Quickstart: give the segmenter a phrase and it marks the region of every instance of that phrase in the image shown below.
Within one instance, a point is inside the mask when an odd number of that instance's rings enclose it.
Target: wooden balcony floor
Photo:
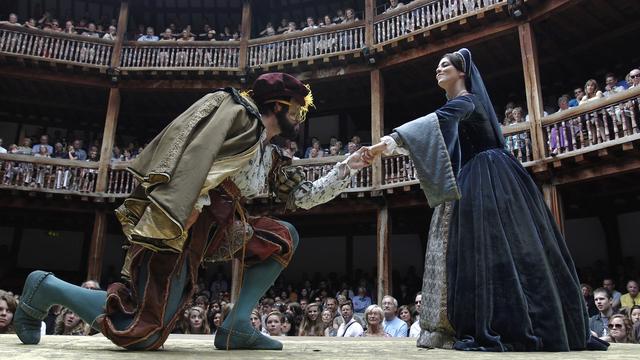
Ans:
[[[69,336],[45,336],[39,346],[26,346],[21,344],[15,335],[0,335],[0,359],[121,359],[125,358],[148,359],[201,359],[206,358],[233,359],[358,359],[453,359],[457,360],[468,359],[548,359],[569,360],[638,359],[639,344],[613,344],[608,352],[533,353],[512,353],[506,354],[450,351],[451,350],[428,350],[415,347],[415,339],[355,338],[325,338],[299,337],[283,338],[284,351],[221,351],[213,349],[213,336],[181,335],[171,335],[165,344],[164,350],[148,352],[129,352],[117,347],[100,335],[91,337]]]

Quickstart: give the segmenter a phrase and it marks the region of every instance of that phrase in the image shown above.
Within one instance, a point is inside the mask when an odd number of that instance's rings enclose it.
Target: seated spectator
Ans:
[[[408,337],[408,325],[402,320],[397,317],[397,312],[398,304],[396,299],[389,295],[385,295],[382,300],[382,307],[384,314],[384,319],[383,323],[384,331],[392,337]]]
[[[620,314],[616,314],[611,317],[609,322],[607,326],[609,330],[609,335],[604,338],[604,340],[614,343],[635,343],[635,339],[633,337],[633,331],[632,327],[631,322],[625,315]]]
[[[83,161],[87,159],[87,155],[86,151],[82,148],[82,141],[77,139],[72,142],[73,151],[78,160],[82,160]]]
[[[368,337],[390,337],[384,330],[383,322],[384,316],[383,310],[377,305],[373,304],[368,307],[365,311],[364,316],[366,324],[366,330],[363,334],[363,336]]]
[[[295,22],[291,21],[292,22],[289,22],[287,29],[284,33],[293,33],[297,31],[297,30]]]
[[[88,327],[80,317],[71,310],[65,308],[57,317],[55,326],[54,335],[63,335],[82,336],[87,334],[89,329]]]
[[[398,317],[407,324],[407,326],[409,329],[412,325],[414,321],[409,306],[405,305],[403,305],[398,308]]]
[[[415,301],[415,311],[417,314],[415,318],[415,320],[411,326],[410,325],[409,337],[418,338],[420,335],[421,330],[419,322],[420,322],[420,314],[422,306],[422,293],[420,292],[416,294]]]
[[[327,309],[322,310],[321,318],[324,331],[324,336],[331,337],[335,337],[337,333],[337,326],[334,326],[334,318],[331,311]]]
[[[17,303],[15,297],[10,293],[0,290],[0,334],[10,334],[15,333],[13,325],[13,316],[15,313],[17,307]]]
[[[63,144],[59,142],[56,142],[54,146],[54,150],[52,154],[51,153],[51,157],[56,158],[65,158],[67,157],[67,153],[64,148]]]
[[[25,22],[24,27],[31,29],[38,30],[39,28],[36,23],[35,19],[34,18],[30,18],[29,20]]]
[[[313,17],[309,16],[306,20],[306,26],[302,29],[303,31],[312,30],[318,28],[316,25],[314,20]]]
[[[362,336],[364,332],[363,328],[356,320],[353,316],[353,307],[352,302],[348,301],[340,304],[340,312],[342,316],[343,321],[337,330],[336,336],[341,337],[358,337]]]
[[[107,32],[104,34],[103,39],[115,41],[117,37],[117,30],[115,26],[111,25],[110,25]]]
[[[43,147],[40,147],[38,152],[33,154],[36,157],[44,157],[48,158],[51,157],[47,147],[41,146]]]
[[[99,38],[100,36],[101,35],[97,32],[96,25],[93,23],[89,23],[87,26],[87,30],[82,33],[81,35],[83,36]]]
[[[2,146],[3,144],[3,140],[4,139],[0,138],[0,154],[6,154],[7,152],[7,150]]]
[[[621,308],[625,309],[629,309],[636,305],[640,305],[639,287],[637,282],[631,279],[627,284],[627,293],[621,296]]]
[[[95,146],[91,146],[86,161],[97,162],[99,161],[99,151],[97,147]]]
[[[280,34],[284,33],[288,30],[288,26],[289,22],[288,19],[284,18],[282,18],[280,24],[277,29],[277,33]]]
[[[40,143],[33,146],[32,149],[32,153],[36,154],[40,152],[40,148],[44,146],[47,150],[47,154],[52,154],[54,151],[53,147],[47,142],[49,142],[49,138],[47,134],[44,134],[40,136]]]
[[[362,287],[358,287],[357,291],[357,295],[352,298],[354,310],[354,312],[359,313],[363,313],[372,303],[371,297],[367,296],[366,288]]]
[[[205,310],[202,307],[194,306],[189,309],[188,314],[188,326],[184,330],[184,334],[210,334],[210,330],[207,319]]]
[[[605,76],[605,91],[603,95],[606,97],[608,97],[615,94],[623,91],[626,90],[626,87],[618,82],[617,77],[612,73],[607,73]]]
[[[345,20],[345,18],[344,13],[342,9],[338,9],[336,12],[336,16],[333,19],[333,23],[336,24],[340,24],[344,22]]]
[[[283,314],[282,332],[282,336],[297,336],[298,334],[298,329],[293,315],[289,313],[287,313]]]
[[[633,88],[640,85],[640,69],[632,69],[629,74],[630,83],[629,88]]]
[[[190,32],[186,29],[184,29],[181,34],[181,37],[176,40],[179,42],[183,42],[194,41],[194,38]]]
[[[263,30],[258,34],[262,37],[265,37],[272,36],[276,35],[276,31],[273,26],[271,22],[268,22],[264,30]]]
[[[331,17],[327,14],[323,17],[323,26],[325,27],[329,26],[334,25],[334,23]]]
[[[175,39],[173,36],[172,30],[170,28],[166,28],[164,32],[163,33],[162,32],[159,41],[174,41]]]
[[[619,310],[620,308],[620,299],[622,295],[619,291],[616,290],[616,286],[615,281],[611,278],[608,277],[603,279],[603,282],[602,287],[606,289],[611,293],[613,300],[612,306],[615,311]]]
[[[277,311],[273,311],[267,315],[266,320],[266,329],[270,337],[271,336],[282,336],[283,334],[282,324],[284,323],[284,316],[281,312]]]
[[[585,85],[584,92],[585,94],[580,101],[580,105],[604,97],[603,93],[599,89],[598,82],[594,79],[589,79]]]
[[[344,23],[351,23],[359,20],[355,15],[355,13],[353,9],[351,8],[347,8],[345,12],[345,18],[343,22]]]
[[[593,335],[600,338],[605,337],[608,333],[606,325],[608,324],[610,319],[614,314],[612,307],[612,298],[610,292],[606,289],[602,288],[598,288],[593,293],[595,304],[599,312],[599,313],[593,316],[589,320],[589,327]]]
[[[147,27],[146,32],[146,34],[141,36],[136,40],[141,42],[145,41],[159,41],[159,37],[155,35],[154,34],[154,28],[152,27]]]
[[[18,16],[14,13],[10,13],[8,19],[8,21],[0,21],[0,24],[6,25],[17,26],[22,26],[18,21]]]
[[[404,3],[400,2],[397,0],[390,0],[388,8],[386,9],[384,13],[386,13],[394,11],[404,6]]]
[[[323,323],[319,315],[320,303],[311,303],[306,306],[303,319],[301,323],[300,328],[299,336],[324,336],[324,330]]]
[[[251,313],[250,317],[250,321],[251,325],[256,331],[263,332],[262,325],[261,317],[259,311],[255,309]]]
[[[324,157],[324,151],[320,148],[320,144],[321,143],[318,142],[314,143],[309,153],[309,158],[320,158]]]
[[[575,107],[579,105],[580,104],[580,100],[585,96],[584,89],[580,87],[574,89],[574,94],[575,98],[571,99],[569,102],[569,106],[571,107]]]
[[[76,32],[75,27],[73,21],[69,20],[68,19],[65,23],[65,27],[63,31],[63,33],[69,34],[71,35],[75,35],[77,34],[77,30]]]
[[[32,142],[30,137],[25,137],[23,140],[22,145],[17,147],[17,154],[28,155],[32,155],[33,153],[32,146]]]

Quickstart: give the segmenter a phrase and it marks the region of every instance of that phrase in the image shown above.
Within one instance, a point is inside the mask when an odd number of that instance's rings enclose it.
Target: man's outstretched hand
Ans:
[[[347,159],[347,165],[352,169],[357,170],[361,169],[370,165],[370,162],[366,161],[363,157],[364,152],[365,154],[366,147],[362,147],[350,155]]]
[[[379,143],[368,147],[364,147],[358,150],[360,150],[364,149],[362,156],[363,160],[370,164],[376,157],[381,155],[386,149],[387,145],[384,141]]]

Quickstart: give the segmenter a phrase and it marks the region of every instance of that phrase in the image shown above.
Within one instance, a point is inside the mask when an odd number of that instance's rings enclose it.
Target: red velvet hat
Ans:
[[[296,78],[286,73],[267,73],[258,77],[253,85],[252,94],[253,99],[259,104],[272,99],[283,99],[292,98],[302,105],[305,105],[305,98],[310,92],[309,88]]]

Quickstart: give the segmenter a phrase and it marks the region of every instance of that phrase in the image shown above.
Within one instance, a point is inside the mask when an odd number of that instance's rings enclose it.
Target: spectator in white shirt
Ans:
[[[340,311],[344,321],[339,327],[337,331],[337,337],[359,337],[363,335],[364,331],[362,327],[353,317],[353,311],[352,304],[349,300],[340,305]]]
[[[410,328],[409,337],[411,337],[415,338],[419,337],[421,331],[420,324],[420,316],[422,305],[422,293],[420,292],[416,295],[415,300],[415,309],[418,314],[415,319],[414,323],[412,324]]]

